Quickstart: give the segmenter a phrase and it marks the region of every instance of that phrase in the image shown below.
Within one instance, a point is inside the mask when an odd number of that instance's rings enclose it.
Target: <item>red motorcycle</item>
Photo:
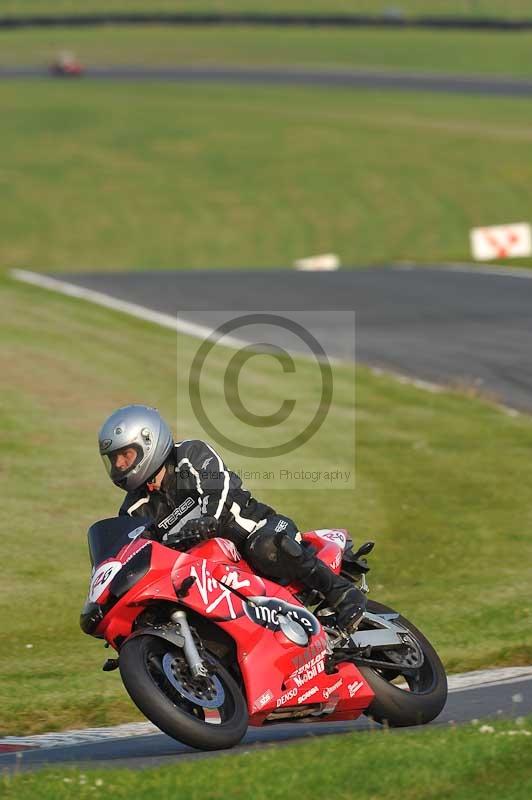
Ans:
[[[313,722],[356,719],[363,713],[395,727],[428,723],[441,712],[447,697],[447,680],[441,661],[427,639],[407,620],[388,607],[369,601],[361,624],[353,635],[342,634],[335,626],[334,613],[319,594],[297,585],[283,585],[255,575],[231,542],[220,537],[200,542],[183,553],[151,539],[149,527],[125,516],[96,522],[87,533],[93,569],[88,597],[79,621],[84,632],[103,639],[118,652],[118,658],[107,659],[103,670],[119,668],[125,688],[143,714],[168,735],[195,748],[210,750],[232,747],[242,739],[248,727],[305,719]],[[367,592],[365,556],[373,549],[370,541],[354,552],[345,529],[325,529],[303,533],[303,539],[333,571],[341,572]]]

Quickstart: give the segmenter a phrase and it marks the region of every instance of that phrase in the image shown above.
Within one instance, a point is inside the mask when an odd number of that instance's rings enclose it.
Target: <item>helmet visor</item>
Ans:
[[[130,444],[114,451],[110,453],[102,454],[102,459],[104,463],[106,470],[113,482],[118,483],[128,475],[142,460],[144,455],[142,447],[137,444]]]

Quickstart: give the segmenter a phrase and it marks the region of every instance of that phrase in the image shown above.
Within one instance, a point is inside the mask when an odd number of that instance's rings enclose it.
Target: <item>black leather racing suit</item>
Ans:
[[[128,494],[118,513],[138,517],[150,517],[154,522],[163,544],[168,534],[175,534],[190,520],[204,516],[214,517],[220,522],[219,535],[231,540],[255,571],[274,579],[296,580],[323,593],[332,605],[338,606],[338,617],[344,610],[350,620],[365,598],[345,579],[336,575],[306,547],[299,544],[301,538],[294,522],[251,496],[236,473],[228,470],[218,453],[204,441],[192,439],[176,443],[172,453],[165,463],[166,471],[160,490],[150,491],[145,487]]]
[[[159,491],[150,492],[144,487],[128,494],[120,509],[120,514],[128,514],[132,516],[149,516],[155,521],[163,539],[166,534],[178,532],[187,521],[202,516],[211,516],[220,521],[220,535],[233,541],[237,547],[243,548],[247,538],[255,529],[258,523],[275,513],[271,507],[259,502],[244,488],[238,475],[228,470],[219,455],[206,443],[200,440],[186,440],[177,443],[166,464],[166,473]]]

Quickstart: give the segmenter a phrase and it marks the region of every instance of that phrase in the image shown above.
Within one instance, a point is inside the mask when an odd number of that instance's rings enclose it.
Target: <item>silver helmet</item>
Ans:
[[[115,411],[104,423],[99,433],[99,450],[108,474],[115,484],[126,491],[133,491],[156,475],[172,450],[174,443],[171,430],[161,417],[157,409],[142,405],[128,405]]]

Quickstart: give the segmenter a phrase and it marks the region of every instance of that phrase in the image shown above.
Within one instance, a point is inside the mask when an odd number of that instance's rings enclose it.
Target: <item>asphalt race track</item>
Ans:
[[[54,276],[71,283],[171,315],[214,327],[221,317],[212,309],[271,311],[313,310],[312,331],[324,345],[327,354],[345,358],[353,353],[352,331],[346,329],[346,315],[333,312],[355,310],[356,355],[357,361],[436,383],[472,389],[512,408],[532,411],[532,273],[522,270],[434,267],[383,267],[314,273],[289,270],[239,271],[175,271],[131,273],[97,273]]]
[[[34,769],[46,765],[90,763],[99,766],[142,768],[172,764],[182,757],[213,757],[217,753],[201,753],[177,742],[163,733],[95,743],[75,745],[38,750],[28,750],[21,753],[0,754],[0,771]],[[445,710],[437,719],[427,727],[439,726],[470,721],[474,719],[511,718],[532,713],[532,674],[525,680],[450,692]],[[366,717],[354,722],[277,724],[268,728],[250,728],[241,745],[231,751],[237,753],[254,747],[291,741],[312,736],[353,732],[357,731],[362,735],[372,727]],[[397,734],[417,729],[409,728],[397,730]]]
[[[256,68],[226,67],[174,67],[148,68],[140,66],[94,67],[86,69],[82,79],[101,80],[144,81],[212,82],[258,84],[268,84],[341,87],[375,89],[465,93],[487,95],[532,96],[532,80],[504,78],[491,76],[412,73],[382,70],[363,70],[303,69],[282,67],[274,68],[260,67]],[[47,69],[39,67],[1,67],[0,79],[21,78],[53,78]]]

